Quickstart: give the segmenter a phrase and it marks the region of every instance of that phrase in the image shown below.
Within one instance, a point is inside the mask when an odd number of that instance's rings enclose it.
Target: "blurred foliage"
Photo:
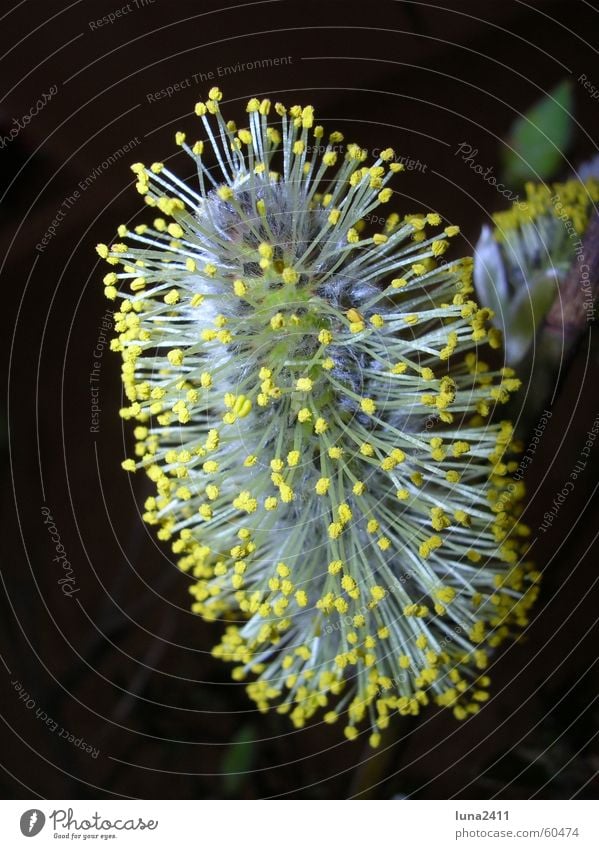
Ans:
[[[569,80],[564,80],[555,88],[532,106],[530,110],[514,122],[507,137],[503,155],[503,177],[508,184],[520,185],[529,180],[545,180],[554,177],[561,167],[564,155],[568,149],[573,136],[573,116],[574,100],[572,86]]]
[[[223,776],[222,783],[225,794],[230,797],[236,797],[248,777],[247,773],[252,769],[256,754],[255,739],[256,734],[253,725],[245,724],[239,729],[232,739],[231,745],[227,748],[222,760],[222,770]]]

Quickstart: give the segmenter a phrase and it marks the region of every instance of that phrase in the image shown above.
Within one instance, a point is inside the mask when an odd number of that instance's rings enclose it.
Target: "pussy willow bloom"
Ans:
[[[526,529],[515,518],[522,488],[505,477],[516,464],[503,459],[513,437],[509,422],[489,423],[489,415],[518,385],[510,370],[490,368],[479,357],[479,345],[499,345],[498,331],[485,329],[489,313],[471,300],[471,261],[436,264],[458,227],[443,227],[439,214],[388,216],[382,232],[368,234],[365,224],[393,195],[388,180],[403,168],[389,148],[369,165],[367,152],[354,143],[337,153],[344,136],[315,125],[312,107],[274,105],[276,124],[269,123],[270,101],[253,99],[247,104],[249,127],[241,129],[221,118],[219,89],[211,90],[208,101],[196,104],[205,139],[188,145],[182,132],[175,138],[198,168],[195,188],[159,164],[133,166],[139,192],[158,215],[152,225],[118,229],[123,242],[98,246],[98,254],[122,269],[104,277],[108,298],[121,297],[113,349],[122,352],[127,419],[137,419],[135,458],[122,463],[126,471],[145,470],[158,492],[146,501],[144,517],[180,558],[179,566],[192,577],[193,610],[206,619],[225,622],[224,634],[213,654],[234,664],[233,679],[252,678],[247,690],[262,712],[274,702],[299,728],[322,707],[326,723],[344,716],[346,737],[354,738],[365,719],[375,746],[392,713],[415,714],[430,701],[451,707],[459,719],[476,712],[487,697],[487,650],[526,622],[536,577],[520,559]],[[206,140],[215,168],[203,159]]]
[[[574,180],[550,185],[530,183],[526,184],[526,200],[517,202],[509,210],[493,215],[494,229],[484,226],[475,251],[474,281],[480,301],[494,311],[493,323],[510,328],[506,343],[507,362],[515,365],[527,354],[547,312],[557,297],[558,291],[575,259],[579,267],[582,299],[588,318],[592,320],[594,309],[588,265],[584,255],[582,240],[599,197],[599,180],[589,175],[585,182]],[[558,355],[563,358],[561,346]]]

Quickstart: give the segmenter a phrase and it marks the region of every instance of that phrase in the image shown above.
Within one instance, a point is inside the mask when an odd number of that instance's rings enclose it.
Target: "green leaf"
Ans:
[[[222,759],[221,767],[223,775],[223,787],[227,796],[234,796],[241,788],[254,761],[255,755],[255,729],[250,725],[243,725],[233,738]]]
[[[509,133],[503,153],[503,176],[507,184],[520,184],[528,180],[550,179],[554,176],[562,164],[563,158],[572,138],[574,97],[571,82],[566,79],[514,123]]]

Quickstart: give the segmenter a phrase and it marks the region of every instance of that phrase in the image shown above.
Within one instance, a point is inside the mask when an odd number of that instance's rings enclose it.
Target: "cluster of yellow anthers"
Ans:
[[[388,216],[383,231],[368,235],[364,220],[392,197],[389,178],[402,169],[391,148],[367,165],[367,151],[352,143],[339,156],[343,136],[315,125],[312,107],[275,105],[276,127],[269,123],[270,101],[253,99],[247,104],[248,129],[220,117],[221,92],[213,88],[207,102],[195,105],[217,169],[204,162],[204,140],[188,145],[182,132],[175,138],[197,166],[197,190],[159,164],[132,166],[144,201],[159,213],[152,225],[118,229],[125,242],[98,246],[99,255],[120,268],[104,277],[108,298],[120,298],[113,349],[122,353],[124,387],[130,403],[120,414],[137,421],[135,457],[122,463],[126,471],[145,470],[158,491],[145,502],[145,518],[180,557],[180,567],[192,577],[193,610],[207,619],[226,622],[224,637],[213,654],[234,663],[233,679],[253,678],[247,690],[263,712],[274,700],[299,728],[322,707],[326,723],[343,716],[348,739],[366,719],[374,746],[393,713],[415,714],[430,701],[451,707],[459,719],[477,711],[487,696],[487,650],[525,621],[537,576],[520,560],[527,530],[515,519],[521,486],[507,481],[513,463],[503,458],[513,439],[510,423],[491,424],[487,418],[518,384],[509,370],[493,370],[478,358],[479,344],[500,345],[497,331],[485,329],[488,313],[469,298],[471,261],[437,264],[457,226],[429,236],[426,228],[443,228],[439,214]]]
[[[523,240],[541,242],[546,252],[553,250],[556,241],[554,228],[564,231],[563,220],[571,222],[573,231],[579,235],[584,234],[588,224],[590,216],[599,200],[599,180],[592,178],[584,182],[574,180],[550,185],[544,184],[526,183],[526,201],[514,204],[510,210],[497,213],[493,216],[496,227],[496,235],[502,241],[515,230],[521,229]]]

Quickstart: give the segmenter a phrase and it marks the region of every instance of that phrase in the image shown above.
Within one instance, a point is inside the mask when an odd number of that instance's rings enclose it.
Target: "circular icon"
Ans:
[[[20,825],[21,831],[24,836],[31,837],[35,836],[41,832],[45,824],[45,815],[40,809],[30,809],[23,813],[20,820]]]

